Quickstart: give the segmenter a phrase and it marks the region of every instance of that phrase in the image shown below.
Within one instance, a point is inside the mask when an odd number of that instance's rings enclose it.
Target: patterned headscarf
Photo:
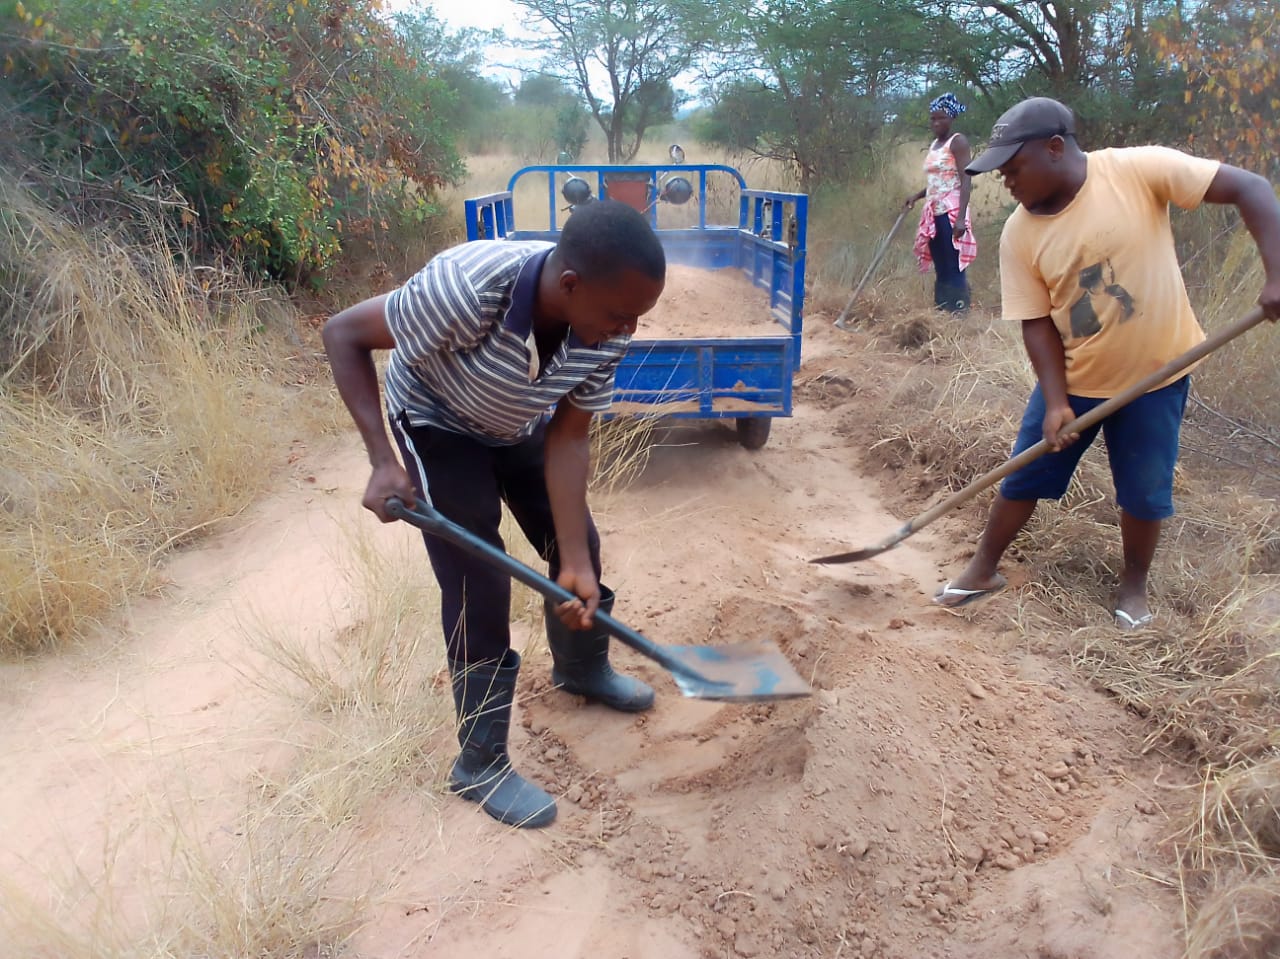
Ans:
[[[931,101],[929,105],[929,112],[932,113],[939,110],[944,111],[953,119],[966,110],[966,108],[957,98],[953,93],[946,93]]]

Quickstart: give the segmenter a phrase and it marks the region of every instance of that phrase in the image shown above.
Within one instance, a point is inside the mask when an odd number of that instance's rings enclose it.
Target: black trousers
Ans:
[[[953,245],[953,228],[948,215],[935,216],[935,236],[930,241],[929,246],[935,269],[935,306],[956,313],[966,312],[970,300],[966,274],[960,269],[958,252]]]
[[[526,538],[548,565],[548,577],[555,579],[559,571],[558,547],[544,473],[545,425],[523,442],[508,446],[488,446],[468,436],[427,426],[412,427],[402,415],[391,423],[404,463],[419,496],[444,516],[494,546],[506,549],[499,531],[504,501]],[[501,658],[510,646],[510,581],[507,575],[445,541],[423,533],[427,553],[441,592],[442,626],[450,663],[463,665]],[[597,579],[601,574],[599,534],[588,512],[588,547]]]

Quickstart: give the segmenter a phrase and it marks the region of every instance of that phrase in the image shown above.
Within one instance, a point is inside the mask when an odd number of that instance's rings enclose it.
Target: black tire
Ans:
[[[736,426],[739,442],[746,450],[758,450],[766,444],[769,436],[772,421],[772,417],[744,417],[736,419]]]

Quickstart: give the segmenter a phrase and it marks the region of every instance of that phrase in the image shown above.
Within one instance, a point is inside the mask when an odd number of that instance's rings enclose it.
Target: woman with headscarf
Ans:
[[[931,130],[934,136],[924,163],[926,187],[906,199],[904,209],[911,209],[919,199],[925,200],[914,248],[922,272],[927,272],[932,262],[935,272],[935,306],[959,314],[967,311],[970,297],[965,270],[976,257],[977,247],[968,213],[970,178],[963,170],[971,159],[970,146],[964,134],[952,132],[952,124],[955,118],[966,109],[951,92],[935,98],[929,105]]]

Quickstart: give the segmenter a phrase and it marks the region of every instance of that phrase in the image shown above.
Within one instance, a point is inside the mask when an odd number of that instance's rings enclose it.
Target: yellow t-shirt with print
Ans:
[[[1100,150],[1087,154],[1088,170],[1084,185],[1067,207],[1054,215],[1034,215],[1019,206],[1006,223],[1001,236],[1000,261],[1003,318],[1021,321],[1050,316],[1063,340],[1066,356],[1066,381],[1068,394],[1099,399],[1116,395],[1205,339],[1189,301],[1175,250],[1169,216],[1170,202],[1188,210],[1200,204],[1220,164],[1160,146]]]

